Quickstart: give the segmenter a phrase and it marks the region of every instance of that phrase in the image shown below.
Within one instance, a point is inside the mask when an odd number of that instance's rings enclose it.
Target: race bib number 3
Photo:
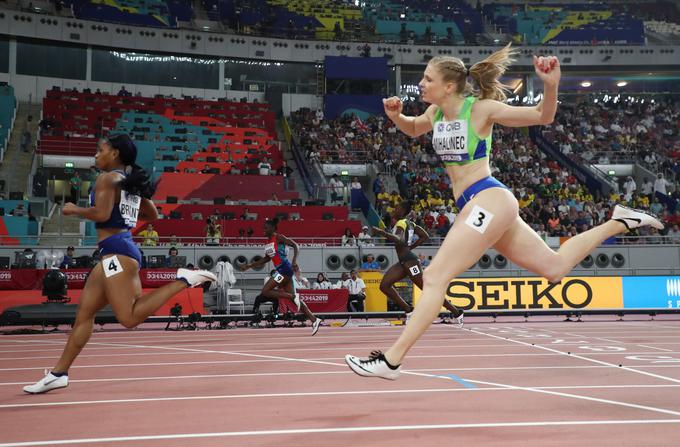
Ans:
[[[475,205],[470,214],[465,221],[466,224],[483,235],[487,228],[494,216],[492,213],[477,205]]]
[[[114,256],[103,260],[102,262],[105,275],[108,278],[116,275],[123,272],[123,267],[118,257],[114,255]]]

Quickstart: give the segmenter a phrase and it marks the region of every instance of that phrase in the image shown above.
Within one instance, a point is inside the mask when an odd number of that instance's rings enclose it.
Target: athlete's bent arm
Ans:
[[[383,99],[385,113],[395,124],[400,131],[412,137],[417,137],[426,133],[432,130],[432,120],[437,106],[430,105],[426,111],[421,115],[414,117],[408,117],[402,114],[403,104],[401,100],[397,97]]]
[[[271,258],[267,256],[265,256],[260,259],[254,262],[243,265],[241,268],[242,272],[252,268],[257,268],[264,265],[269,262]]]
[[[559,62],[556,57],[540,58],[534,57],[534,65],[536,74],[544,82],[544,91],[542,100],[534,107],[517,107],[493,100],[481,100],[476,110],[487,116],[488,125],[496,123],[509,127],[523,127],[535,125],[544,125],[552,123],[556,114],[557,106],[558,83],[561,75]],[[544,70],[548,66],[552,68],[548,74]]]
[[[65,204],[63,210],[63,215],[76,215],[85,219],[97,222],[103,222],[110,218],[115,201],[115,189],[114,178],[115,174],[109,173],[98,175],[95,186],[95,207],[82,208],[72,203]]]
[[[297,260],[299,252],[299,247],[297,243],[291,239],[279,234],[278,237],[278,241],[293,248],[294,253],[293,255],[292,264],[293,266],[297,265]]]
[[[371,227],[371,234],[374,236],[379,236],[384,238],[396,245],[400,244],[404,246],[404,244],[401,238],[401,234],[403,231],[401,228],[397,229],[397,234],[392,234],[384,230],[377,227]]]
[[[417,225],[414,225],[414,230],[417,235],[418,235],[418,239],[411,245],[409,247],[410,251],[421,245],[429,239],[429,235],[424,228],[421,227]]]

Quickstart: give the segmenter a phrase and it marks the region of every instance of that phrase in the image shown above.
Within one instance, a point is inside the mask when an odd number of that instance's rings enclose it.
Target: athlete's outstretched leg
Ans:
[[[542,276],[551,282],[558,282],[589,254],[605,240],[626,230],[626,224],[616,220],[610,220],[604,223],[567,240],[557,252],[551,249],[535,231],[518,216],[514,223],[498,242],[493,247],[513,262],[526,269]]]

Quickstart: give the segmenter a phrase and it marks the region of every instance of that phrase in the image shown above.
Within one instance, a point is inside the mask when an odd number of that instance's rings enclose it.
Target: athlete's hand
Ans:
[[[384,110],[386,115],[392,120],[395,120],[401,113],[403,108],[403,104],[400,98],[394,96],[389,98],[383,99]]]
[[[546,86],[554,86],[558,84],[561,76],[561,68],[558,60],[556,56],[538,57],[534,55],[533,58],[533,62],[536,74],[543,82]]]
[[[79,207],[73,203],[69,202],[65,203],[62,210],[62,214],[66,216],[71,215],[75,215],[76,211]]]

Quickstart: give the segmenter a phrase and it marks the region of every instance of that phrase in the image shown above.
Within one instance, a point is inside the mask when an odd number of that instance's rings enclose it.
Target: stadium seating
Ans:
[[[72,8],[76,17],[84,19],[153,27],[177,27],[177,21],[190,21],[193,15],[190,1],[183,0],[72,0],[65,3]]]
[[[489,3],[483,9],[485,15],[503,32],[519,35],[524,42],[532,45],[549,44],[568,44],[572,45],[600,43],[619,44],[644,44],[644,28],[641,20],[625,14],[615,14],[605,3],[552,5],[548,4],[509,5]]]

